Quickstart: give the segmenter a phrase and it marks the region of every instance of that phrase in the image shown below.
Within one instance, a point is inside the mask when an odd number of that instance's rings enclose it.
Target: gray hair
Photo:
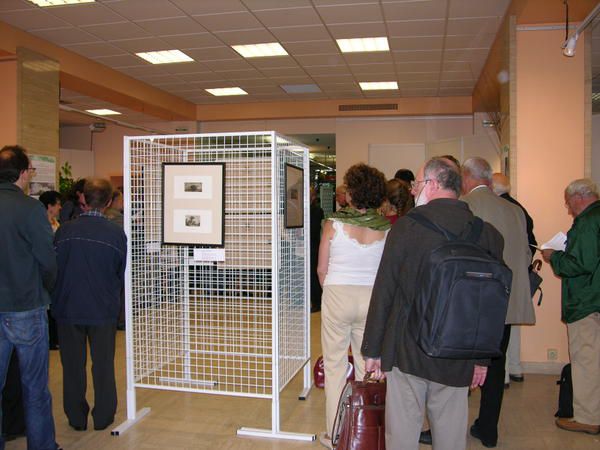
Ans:
[[[453,162],[443,157],[434,157],[425,164],[424,171],[424,175],[426,179],[432,179],[436,180],[442,189],[454,192],[458,197],[461,193],[461,186],[462,184],[461,175]]]
[[[462,167],[463,171],[467,173],[469,177],[478,180],[483,180],[487,181],[491,183],[492,179],[492,170],[490,164],[484,159],[480,157],[473,157],[468,159],[464,162]]]
[[[565,190],[565,194],[569,197],[571,197],[575,195],[579,195],[583,197],[590,197],[599,198],[598,187],[591,179],[587,178],[583,178],[572,181]]]

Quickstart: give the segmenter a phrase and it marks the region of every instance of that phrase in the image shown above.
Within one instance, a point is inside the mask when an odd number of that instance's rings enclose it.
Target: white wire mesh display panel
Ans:
[[[131,333],[131,356],[135,387],[143,387],[259,397],[271,397],[274,389],[282,389],[309,360],[306,294],[306,248],[303,228],[286,230],[283,219],[285,192],[283,171],[287,162],[303,169],[307,163],[306,150],[275,134],[266,132],[245,134],[162,136],[128,138],[129,154],[131,226],[130,235],[131,261],[130,266],[131,294],[128,303]],[[168,162],[225,163],[225,260],[217,262],[197,261],[192,246],[161,245],[162,209],[162,164]],[[308,199],[304,200],[305,226],[307,222]]]

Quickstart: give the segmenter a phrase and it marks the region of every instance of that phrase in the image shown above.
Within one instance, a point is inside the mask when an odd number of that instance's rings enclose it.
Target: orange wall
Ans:
[[[561,45],[564,39],[564,31],[517,31],[517,114],[516,118],[517,134],[517,154],[518,175],[516,196],[528,210],[534,220],[534,229],[538,242],[543,243],[560,230],[567,232],[572,222],[564,207],[563,190],[569,182],[584,175],[584,44],[582,35],[574,59],[562,56]],[[536,307],[537,325],[533,327],[524,327],[522,335],[522,361],[547,362],[547,348],[557,348],[559,361],[568,361],[566,328],[560,321],[560,282],[545,263],[542,271],[544,296],[541,308]]]
[[[1,119],[0,132],[0,148],[6,145],[17,143],[17,60],[4,60],[0,62],[0,100],[0,115]]]

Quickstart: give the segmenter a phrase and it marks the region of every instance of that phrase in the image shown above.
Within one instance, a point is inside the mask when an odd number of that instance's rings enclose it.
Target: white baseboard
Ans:
[[[567,362],[554,361],[540,362],[523,362],[522,360],[521,364],[524,373],[536,374],[540,374],[559,375],[563,367]]]

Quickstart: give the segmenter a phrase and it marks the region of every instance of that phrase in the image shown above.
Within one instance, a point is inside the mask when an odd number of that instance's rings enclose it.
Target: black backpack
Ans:
[[[561,371],[560,379],[556,383],[560,386],[559,391],[559,396],[558,409],[554,417],[565,418],[573,418],[573,388],[572,381],[571,364],[566,364]]]
[[[456,359],[479,359],[497,357],[501,355],[500,344],[503,335],[512,279],[512,272],[502,261],[495,258],[486,250],[477,244],[483,228],[483,221],[475,216],[466,237],[457,236],[433,222],[416,210],[412,210],[408,215],[418,223],[444,236],[447,240],[432,250],[417,279],[419,289],[412,307],[408,323],[409,330],[422,350],[431,357]]]

